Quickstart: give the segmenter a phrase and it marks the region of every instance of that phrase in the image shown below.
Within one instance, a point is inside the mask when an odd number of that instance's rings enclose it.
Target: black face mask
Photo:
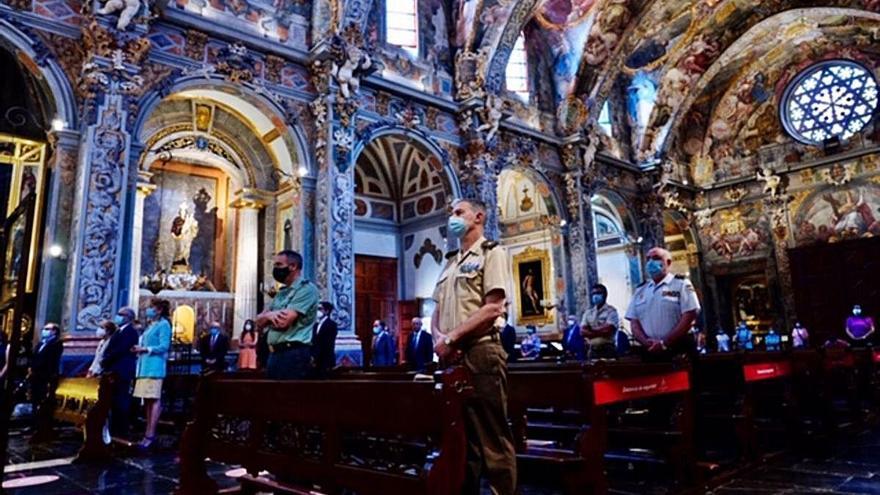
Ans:
[[[290,268],[285,266],[286,267],[273,267],[273,278],[278,282],[284,284],[291,272]]]

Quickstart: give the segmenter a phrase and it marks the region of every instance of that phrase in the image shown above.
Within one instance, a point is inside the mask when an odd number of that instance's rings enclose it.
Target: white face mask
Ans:
[[[324,318],[325,314],[323,311],[317,311],[317,318],[320,319]]]
[[[100,328],[96,329],[96,336],[99,338],[104,338],[106,335],[106,330],[103,328]]]

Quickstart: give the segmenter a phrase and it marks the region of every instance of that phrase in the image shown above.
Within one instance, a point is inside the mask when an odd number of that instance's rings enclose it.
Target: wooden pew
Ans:
[[[54,400],[48,398],[36,413],[41,416],[38,420],[37,429],[32,438],[33,443],[51,440],[54,436],[54,420],[72,423],[83,431],[83,444],[76,457],[76,461],[89,461],[109,458],[109,445],[103,443],[103,429],[108,417],[112,402],[112,375],[104,375],[100,377],[88,378],[62,378],[59,382],[54,394]]]
[[[606,494],[608,489],[603,460],[605,436],[592,427],[593,414],[592,383],[584,366],[576,364],[532,363],[512,363],[509,368],[509,389],[508,412],[513,428],[517,457],[518,479],[543,485],[560,485],[566,494],[595,493]]]
[[[604,456],[606,463],[619,462],[634,464],[669,465],[673,470],[675,483],[680,486],[689,485],[696,481],[696,459],[694,445],[694,407],[691,386],[691,367],[687,362],[665,363],[645,363],[627,360],[619,362],[600,362],[590,368],[594,406],[591,424],[599,436],[607,430],[607,448]]]
[[[186,495],[217,493],[217,485],[205,472],[205,458],[242,465],[250,474],[242,478],[242,492],[308,493],[316,487],[329,494],[351,489],[360,494],[422,493],[436,495],[459,494],[464,474],[466,445],[462,416],[462,403],[472,391],[466,371],[461,367],[438,374],[437,383],[389,380],[372,381],[367,380],[275,381],[221,375],[206,376],[200,385],[196,401],[196,419],[186,428],[181,445],[181,481],[176,493]],[[263,469],[276,475],[275,481],[257,476]]]

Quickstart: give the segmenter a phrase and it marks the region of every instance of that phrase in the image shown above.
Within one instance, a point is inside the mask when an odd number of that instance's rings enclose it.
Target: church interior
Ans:
[[[880,1],[868,0],[0,0],[0,208],[0,448],[4,467],[1,494],[313,493],[320,494],[590,494],[880,493],[880,341],[873,327],[880,314]]]

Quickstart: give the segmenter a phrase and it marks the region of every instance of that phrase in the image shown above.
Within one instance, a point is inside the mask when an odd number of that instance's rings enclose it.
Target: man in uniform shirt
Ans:
[[[300,254],[289,249],[278,253],[274,259],[273,278],[283,285],[272,301],[268,310],[258,315],[254,321],[259,329],[268,328],[267,341],[270,352],[267,365],[267,378],[276,380],[291,379],[305,379],[310,374],[312,327],[316,319],[318,300],[318,291],[316,286],[302,277],[303,260]]]
[[[513,495],[516,487],[516,458],[507,415],[507,356],[501,345],[498,329],[504,323],[499,321],[503,313],[510,269],[505,251],[483,237],[486,207],[481,201],[461,199],[454,202],[448,225],[449,234],[460,239],[460,250],[451,252],[433,295],[437,305],[432,317],[432,332],[435,342],[434,350],[445,364],[460,358],[472,374],[474,393],[465,405],[465,425],[468,444],[466,475],[462,494],[480,494],[480,476],[486,476],[493,494]]]
[[[687,335],[700,309],[700,305],[692,283],[684,277],[669,273],[669,268],[672,262],[671,254],[663,248],[654,247],[647,254],[646,270],[650,278],[647,282],[638,287],[626,313],[626,318],[630,320],[633,336],[642,344],[646,359],[666,359],[678,354],[686,353],[689,349]]]
[[[581,324],[581,335],[588,339],[589,346],[588,359],[602,358],[612,358],[616,356],[615,336],[620,325],[618,312],[615,307],[607,304],[608,290],[603,284],[596,284],[591,291],[591,301],[592,307],[584,314]]]

